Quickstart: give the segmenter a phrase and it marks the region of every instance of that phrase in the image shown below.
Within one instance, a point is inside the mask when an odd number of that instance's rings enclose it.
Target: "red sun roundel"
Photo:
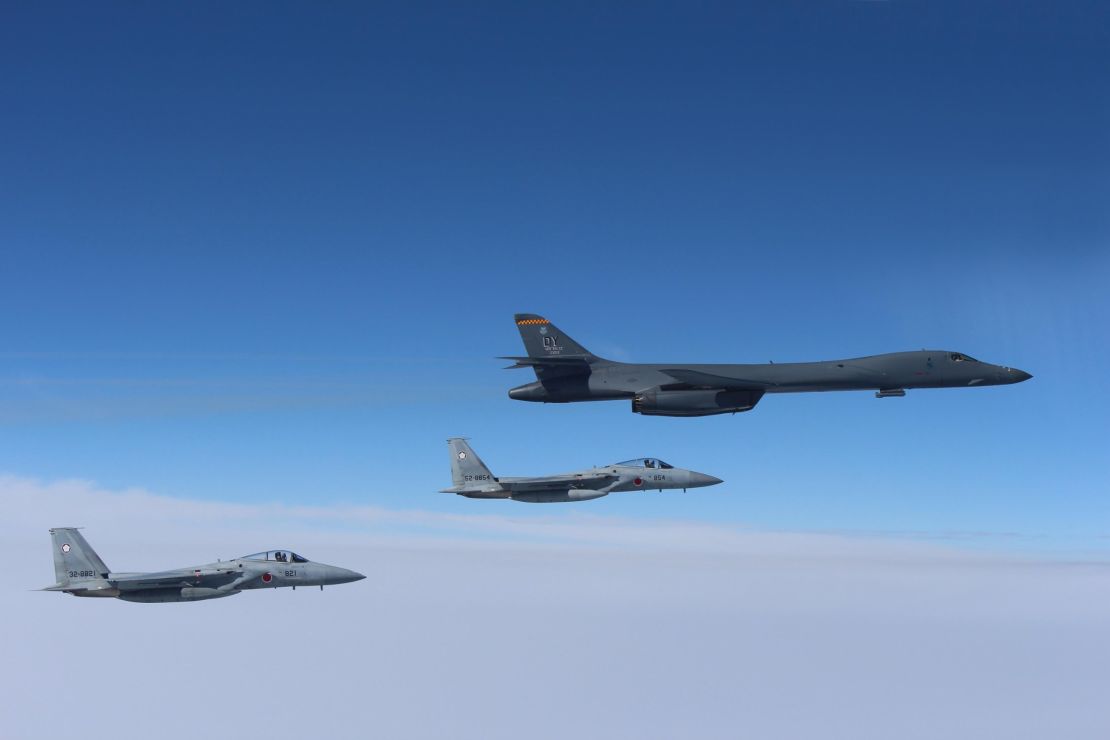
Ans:
[[[641,486],[643,482],[643,481],[640,477],[636,477],[633,482],[635,486]]]
[[[267,572],[262,575],[262,581],[265,583],[269,583],[271,582],[273,577],[272,576],[269,572]]]

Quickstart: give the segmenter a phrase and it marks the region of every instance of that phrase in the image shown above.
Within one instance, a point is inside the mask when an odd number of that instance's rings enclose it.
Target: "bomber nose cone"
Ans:
[[[720,479],[713,476],[697,472],[691,472],[690,477],[690,487],[699,487],[715,485],[724,482]]]
[[[1030,373],[1014,368],[1010,368],[1009,373],[1014,383],[1021,382],[1031,379],[1033,377]]]

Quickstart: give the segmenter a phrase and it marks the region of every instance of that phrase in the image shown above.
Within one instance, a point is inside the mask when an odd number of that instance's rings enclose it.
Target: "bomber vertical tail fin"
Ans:
[[[451,457],[452,489],[446,489],[446,492],[483,491],[492,491],[501,489],[496,479],[489,469],[472,449],[464,438],[450,438],[448,442]]]
[[[535,314],[515,314],[514,318],[519,330],[529,358],[547,360],[564,358],[590,361],[598,358],[560,330],[546,318]]]
[[[53,555],[57,586],[79,589],[88,588],[97,588],[96,584],[86,582],[105,582],[110,571],[104,562],[87,542],[77,528],[61,527],[50,529],[53,547]]]

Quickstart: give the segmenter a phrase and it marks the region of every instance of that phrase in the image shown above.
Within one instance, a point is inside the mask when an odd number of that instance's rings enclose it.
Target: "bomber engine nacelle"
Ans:
[[[583,501],[595,499],[608,495],[608,491],[591,489],[571,489],[566,491],[549,491],[525,492],[513,494],[512,499],[518,501],[532,503],[554,503]]]
[[[647,415],[676,416],[682,417],[700,416],[748,411],[754,407],[763,395],[763,391],[689,390],[662,390],[655,388],[636,395],[632,401],[632,412]]]

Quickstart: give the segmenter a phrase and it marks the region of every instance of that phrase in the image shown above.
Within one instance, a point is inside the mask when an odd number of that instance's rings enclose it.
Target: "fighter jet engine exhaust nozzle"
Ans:
[[[749,411],[758,403],[763,394],[762,391],[690,390],[666,390],[652,389],[632,397],[632,412],[644,415],[691,417]]]

